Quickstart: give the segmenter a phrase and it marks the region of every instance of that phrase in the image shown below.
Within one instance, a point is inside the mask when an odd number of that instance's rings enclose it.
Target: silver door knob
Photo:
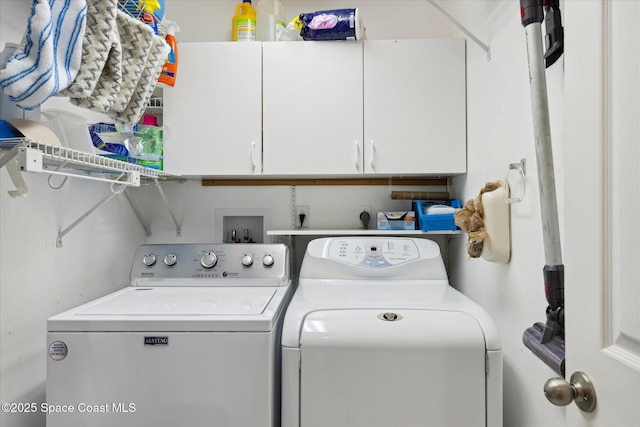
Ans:
[[[596,394],[592,383],[586,374],[582,372],[574,372],[568,382],[562,378],[553,378],[548,380],[544,386],[544,393],[548,400],[555,405],[560,406],[564,406],[569,405],[574,400],[579,409],[585,412],[592,412],[596,406]]]

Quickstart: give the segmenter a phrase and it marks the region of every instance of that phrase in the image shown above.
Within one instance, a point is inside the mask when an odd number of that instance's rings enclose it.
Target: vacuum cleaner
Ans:
[[[545,70],[562,56],[564,35],[559,7],[559,0],[520,0],[521,20],[525,29],[529,68],[529,76],[532,106],[536,154],[545,258],[543,272],[545,295],[547,300],[546,321],[536,323],[523,332],[523,344],[551,368],[564,377],[565,344],[564,339],[564,266],[562,262],[553,159]],[[547,51],[543,54],[541,25],[544,20],[546,30],[545,39]]]

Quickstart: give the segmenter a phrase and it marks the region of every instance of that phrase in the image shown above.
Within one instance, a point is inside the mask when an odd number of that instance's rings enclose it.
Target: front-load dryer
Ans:
[[[309,243],[300,271],[299,284],[285,315],[282,339],[282,427],[289,427],[418,427],[502,427],[502,354],[500,340],[494,323],[481,307],[450,286],[438,244],[422,238],[343,237],[317,239]]]
[[[46,427],[196,427],[213,426],[236,427],[280,427],[280,334],[284,312],[292,291],[289,273],[289,253],[286,246],[277,244],[159,244],[140,246],[134,258],[130,286],[48,319],[48,344],[46,396]]]

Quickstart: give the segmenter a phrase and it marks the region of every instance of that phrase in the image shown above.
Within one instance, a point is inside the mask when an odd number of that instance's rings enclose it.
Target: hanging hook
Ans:
[[[524,158],[518,163],[513,163],[509,164],[509,168],[505,180],[504,180],[506,189],[505,194],[505,202],[509,204],[518,203],[522,201],[524,197],[526,189],[526,159]],[[516,196],[511,196],[511,187],[509,179],[512,174],[512,171],[515,171],[520,178],[520,186],[521,192]]]
[[[127,174],[123,172],[123,173],[118,176],[118,178],[111,183],[110,188],[113,194],[120,194],[125,190],[128,185],[128,183],[120,182],[121,178]]]
[[[64,177],[59,185],[54,185],[53,183],[53,179],[54,175],[49,175],[48,180],[47,179],[48,184],[52,189],[57,190],[63,187],[66,182],[68,178],[68,176],[66,176]]]
[[[53,180],[54,175],[50,174],[47,181],[51,189],[57,190],[63,187],[66,182],[67,182],[68,176],[65,176],[62,180],[59,185],[54,185]],[[55,171],[58,172],[66,166],[68,162],[64,162],[59,166],[57,167]]]

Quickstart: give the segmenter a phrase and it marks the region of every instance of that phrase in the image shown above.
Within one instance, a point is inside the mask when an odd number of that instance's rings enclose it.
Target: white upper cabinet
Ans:
[[[463,39],[431,39],[427,40],[389,40],[352,42],[264,43],[263,48],[263,173],[269,175],[448,175],[466,173],[466,106],[465,43]]]
[[[461,39],[428,39],[424,40],[373,40],[364,42],[364,173],[369,174],[398,175],[420,174],[441,175],[466,173],[466,120],[465,41]]]
[[[261,174],[261,130],[262,56],[260,43],[243,43],[223,42],[219,43],[180,43],[179,48],[179,68],[175,87],[164,89],[164,127],[167,133],[164,142],[164,171],[185,175],[219,175],[228,176]]]
[[[330,41],[325,42],[183,43],[179,45],[180,65],[175,88],[164,89],[165,171],[183,175],[236,176],[308,176],[339,177],[409,175],[454,175],[466,172],[466,122],[465,43],[462,39]]]
[[[267,175],[347,175],[363,173],[363,129],[362,44],[351,42],[268,42],[263,44],[263,173]]]

